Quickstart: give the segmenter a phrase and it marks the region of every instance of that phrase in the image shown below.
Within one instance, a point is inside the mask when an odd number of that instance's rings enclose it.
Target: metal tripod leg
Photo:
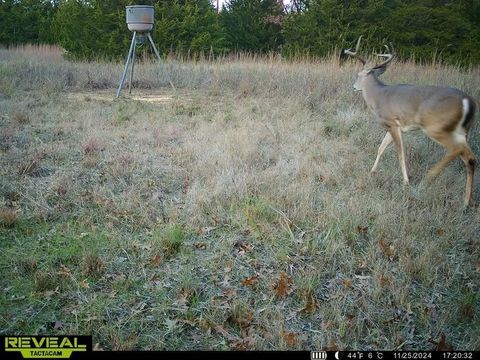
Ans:
[[[156,48],[152,38],[150,34],[150,32],[148,32],[147,35],[148,38],[154,51],[156,55],[158,60],[161,61],[161,58],[159,54],[157,49]],[[169,76],[167,71],[168,81],[173,90],[175,90],[175,87],[172,82]]]
[[[123,73],[118,90],[117,91],[116,97],[118,98],[120,95],[121,90],[123,86],[128,69],[129,63],[132,56],[132,52],[136,51],[135,50],[136,35],[136,31],[134,31],[130,48],[126,61],[125,66]]]
[[[131,94],[132,82],[133,78],[134,70],[135,63],[136,43],[134,45],[134,49],[132,53],[131,64],[131,69],[129,85],[129,94]]]
[[[157,57],[160,62],[161,60],[160,56],[155,46],[152,38],[150,34],[150,31],[149,33],[148,31],[147,36],[152,46]]]

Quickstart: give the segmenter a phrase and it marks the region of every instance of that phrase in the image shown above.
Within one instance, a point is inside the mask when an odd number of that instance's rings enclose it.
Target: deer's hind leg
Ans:
[[[427,174],[427,183],[431,183],[448,164],[461,154],[462,150],[460,145],[456,140],[455,142],[454,134],[450,133],[442,134],[431,134],[427,133],[430,137],[441,145],[445,147],[448,153],[430,169]]]
[[[427,176],[427,182],[431,183],[447,165],[457,157],[461,155],[462,151],[461,143],[458,142],[453,133],[439,134],[428,134],[431,138],[443,146],[447,149],[447,154],[428,171]]]
[[[430,135],[430,137],[442,145],[447,149],[447,155],[432,167],[427,174],[427,182],[429,183],[452,161],[457,157],[460,157],[465,164],[466,168],[466,187],[464,201],[467,207],[470,203],[472,194],[475,159],[474,155],[466,140],[466,134],[450,133],[439,135]]]
[[[473,153],[468,144],[465,144],[462,153],[459,155],[465,164],[467,173],[466,186],[465,194],[464,199],[465,206],[470,205],[472,195],[473,187],[473,182],[475,166],[476,161]]]

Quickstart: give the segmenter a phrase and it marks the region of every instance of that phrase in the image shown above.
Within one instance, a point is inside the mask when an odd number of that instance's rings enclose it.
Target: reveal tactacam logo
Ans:
[[[91,351],[91,336],[3,336],[3,352],[20,352],[23,358],[36,359],[34,358],[66,359],[70,358],[73,352],[84,352]]]

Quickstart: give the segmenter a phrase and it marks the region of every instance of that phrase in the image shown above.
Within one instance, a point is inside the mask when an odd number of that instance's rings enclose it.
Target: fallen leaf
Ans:
[[[156,253],[150,260],[150,264],[153,266],[158,267],[160,265],[162,257],[161,256],[159,253]]]
[[[343,279],[342,280],[342,285],[347,288],[351,288],[353,285],[353,281],[351,279],[347,279],[345,278]]]
[[[254,247],[255,246],[249,243],[242,243],[240,246],[240,248],[246,252],[250,252],[253,251]]]
[[[379,241],[379,245],[382,251],[387,257],[390,261],[393,261],[395,259],[396,255],[395,249],[393,245],[389,244],[387,244],[385,240],[382,237]]]
[[[245,278],[245,279],[241,281],[241,284],[245,286],[251,286],[257,283],[258,281],[259,276],[257,275],[253,275],[253,276]]]
[[[359,226],[361,225],[357,226],[357,232],[361,234],[366,234],[368,231],[368,227],[364,226]]]
[[[338,348],[333,339],[330,339],[326,348],[325,347],[325,351],[338,351]]]
[[[218,228],[216,227],[204,227],[203,229],[202,227],[203,234],[208,234],[212,231]]]
[[[289,294],[291,285],[292,284],[292,280],[285,272],[281,272],[274,286],[275,295],[280,298],[285,297]]]
[[[186,287],[182,287],[180,290],[180,297],[185,299],[189,298],[193,291],[195,291],[190,288]]]
[[[190,177],[188,176],[189,175],[185,176],[184,180],[184,184],[183,188],[182,193],[185,194],[187,193],[187,189],[190,187],[191,181]]]
[[[176,305],[181,308],[188,308],[187,303],[190,296],[191,292],[188,288],[182,288],[176,301],[175,304]]]
[[[379,280],[380,284],[382,287],[390,284],[390,282],[389,278],[382,273],[381,275],[380,273],[380,277]]]
[[[232,350],[241,351],[245,351],[253,348],[255,344],[255,340],[251,337],[245,337],[245,338],[237,340],[231,342],[231,348]]]
[[[369,265],[369,263],[367,259],[364,259],[360,260],[358,265],[360,269],[367,269]]]
[[[232,299],[237,293],[236,289],[232,288],[228,288],[223,290],[223,295],[228,299]]]
[[[249,252],[253,251],[254,247],[254,245],[243,241],[237,241],[234,245],[234,247],[238,248],[238,255],[242,256]]]
[[[209,321],[205,319],[199,319],[198,321],[198,325],[201,331],[206,334],[209,335],[211,334],[212,323]]]
[[[439,228],[436,230],[436,234],[439,236],[441,236],[445,234],[445,230],[441,228]]]
[[[138,336],[136,335],[129,335],[129,336],[125,338],[125,337],[120,338],[119,336],[115,335],[112,336],[111,345],[111,349],[114,351],[132,351],[135,347],[138,341]]]
[[[207,248],[207,244],[205,243],[194,243],[193,246],[198,249],[205,250]]]
[[[346,314],[346,319],[347,317],[348,322],[353,323],[355,320],[355,315],[351,314]]]
[[[46,299],[50,299],[52,298],[54,294],[58,294],[59,292],[59,287],[57,287],[54,291],[52,290],[48,290],[44,292],[44,295]]]
[[[60,270],[57,271],[57,274],[61,276],[68,277],[72,276],[71,270],[64,265],[62,263],[60,266]]]
[[[54,330],[62,330],[64,328],[65,324],[59,321],[53,321],[48,324],[48,328],[50,328]]]
[[[454,350],[452,346],[447,344],[446,345],[446,341],[445,334],[442,333],[440,337],[440,340],[437,342],[431,339],[427,341],[435,345],[434,351],[452,351]]]
[[[253,319],[253,313],[249,311],[245,314],[235,314],[231,315],[227,318],[227,322],[230,322],[236,324],[240,326],[240,328],[244,328],[249,327]]]
[[[283,337],[288,346],[293,347],[298,343],[298,341],[297,334],[293,332],[285,331],[284,330]]]
[[[87,281],[87,279],[83,279],[85,280],[82,280],[79,284],[81,288],[88,289],[90,288],[89,285]]]
[[[300,310],[300,312],[305,313],[311,313],[315,312],[318,306],[315,298],[312,292],[309,291],[306,295],[306,304],[304,308]]]
[[[226,338],[230,341],[235,341],[239,338],[229,333],[225,328],[220,325],[216,325],[214,328],[214,330]]]

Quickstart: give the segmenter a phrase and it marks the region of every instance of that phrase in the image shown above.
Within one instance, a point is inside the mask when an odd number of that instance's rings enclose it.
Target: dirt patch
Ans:
[[[116,95],[116,90],[110,89],[105,91],[85,92],[81,92],[69,93],[65,96],[69,99],[77,101],[89,101],[93,100],[100,101],[113,101],[117,100]],[[173,98],[173,96],[165,94],[160,94],[152,92],[138,91],[129,95],[127,90],[127,93],[122,93],[119,99],[126,99],[154,103],[163,103],[171,101]]]

